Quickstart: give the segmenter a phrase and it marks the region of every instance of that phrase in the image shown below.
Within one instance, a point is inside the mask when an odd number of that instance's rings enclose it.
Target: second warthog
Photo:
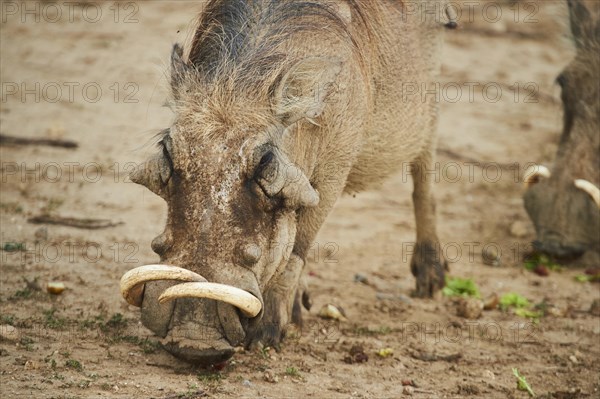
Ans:
[[[535,249],[561,260],[570,260],[596,267],[600,260],[600,157],[600,4],[596,1],[567,0],[572,37],[576,50],[576,56],[556,79],[560,86],[564,115],[563,129],[552,172],[544,167],[532,168],[533,172],[528,177],[530,187],[524,195],[525,207],[535,226],[537,234]]]
[[[302,275],[308,250],[331,209],[343,192],[355,192],[376,185],[406,162],[410,163],[414,186],[413,199],[417,226],[415,252],[411,261],[418,296],[428,297],[443,286],[446,264],[439,250],[429,170],[433,169],[437,111],[431,95],[426,102],[419,96],[406,96],[401,92],[405,84],[428,84],[434,82],[440,68],[439,54],[445,24],[436,15],[408,12],[402,1],[380,1],[214,0],[205,5],[186,51],[177,44],[172,51],[172,101],[176,120],[160,137],[160,151],[131,177],[165,199],[169,206],[166,230],[151,243],[165,265],[136,269],[122,280],[122,291],[129,302],[142,307],[142,323],[161,337],[168,351],[189,361],[207,364],[222,361],[233,354],[233,346],[260,341],[276,346],[290,322],[301,323],[301,305],[311,306]],[[424,6],[441,11],[439,1],[421,1]]]

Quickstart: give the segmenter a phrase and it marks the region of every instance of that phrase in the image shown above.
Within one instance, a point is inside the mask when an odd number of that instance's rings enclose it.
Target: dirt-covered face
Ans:
[[[136,274],[123,291],[129,302],[141,306],[143,324],[163,338],[163,344],[172,353],[189,361],[206,364],[220,362],[232,355],[234,346],[249,341],[269,327],[261,324],[261,318],[272,320],[271,313],[290,314],[303,262],[293,253],[298,209],[318,205],[319,195],[300,166],[307,140],[299,137],[296,121],[317,117],[323,111],[325,90],[315,95],[309,90],[324,81],[329,82],[340,70],[339,63],[315,57],[294,62],[267,76],[261,86],[249,81],[253,75],[236,76],[235,72],[216,74],[212,84],[206,84],[206,76],[183,62],[181,48],[176,45],[172,58],[175,124],[163,133],[158,153],[133,174],[132,180],[146,186],[168,203],[168,218],[165,231],[152,242],[152,249],[161,256],[161,263],[185,269],[197,275],[182,277],[186,271],[161,270],[163,277]],[[265,292],[280,292],[288,300],[276,301],[265,299]],[[241,290],[250,299],[236,300],[230,288]],[[228,299],[215,294],[215,290],[227,290]],[[177,300],[168,302],[163,301],[165,295]],[[175,280],[198,281],[184,284]],[[215,288],[210,287],[211,283],[221,284]],[[174,289],[179,293],[166,295]]]
[[[600,64],[597,59],[600,48],[600,22],[594,13],[599,11],[596,3],[596,10],[588,10],[582,2],[571,0],[569,2],[573,38],[577,46],[577,54],[575,58],[557,78],[557,83],[561,86],[564,115],[564,127],[554,167],[551,174],[546,172],[546,178],[529,188],[524,197],[526,208],[536,227],[537,237],[536,245],[538,250],[560,258],[576,258],[588,251],[600,252],[600,221],[598,181],[598,170],[600,163],[600,92],[598,85],[600,78]]]
[[[161,151],[136,181],[144,184],[167,201],[169,208],[166,230],[152,242],[152,249],[161,256],[161,263],[182,267],[200,274],[209,281],[237,287],[252,294],[262,302],[262,293],[275,276],[282,273],[290,256],[295,238],[295,211],[301,206],[309,206],[318,204],[318,196],[300,170],[292,164],[278,146],[278,139],[286,134],[281,126],[257,126],[250,128],[223,127],[217,137],[199,139],[197,132],[182,123],[177,123],[161,141]],[[160,335],[167,335],[166,346],[175,354],[194,361],[213,362],[231,356],[231,346],[241,343],[253,321],[239,312],[231,305],[207,299],[178,299],[176,303],[161,306],[157,316],[156,301],[165,283],[157,283],[161,288],[147,287],[142,310],[144,323]]]

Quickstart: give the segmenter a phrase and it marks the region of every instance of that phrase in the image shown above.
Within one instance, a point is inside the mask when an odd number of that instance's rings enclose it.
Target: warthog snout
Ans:
[[[142,320],[145,325],[163,339],[163,346],[174,355],[190,362],[201,364],[212,364],[224,361],[233,355],[234,351],[233,347],[243,342],[247,330],[253,319],[260,318],[263,305],[257,285],[244,289],[228,285],[209,282],[203,277],[189,270],[177,267],[164,265],[147,265],[129,271],[121,278],[121,293],[128,303],[142,308]]]

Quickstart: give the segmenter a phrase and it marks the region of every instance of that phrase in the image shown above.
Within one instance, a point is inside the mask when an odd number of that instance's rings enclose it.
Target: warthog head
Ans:
[[[598,189],[600,162],[600,94],[599,86],[600,78],[600,63],[598,57],[600,50],[600,22],[598,18],[598,3],[590,2],[591,7],[586,7],[580,0],[569,0],[569,5],[571,28],[577,49],[576,57],[556,79],[562,89],[562,98],[564,113],[564,127],[552,173],[545,167],[537,167],[525,176],[530,185],[524,197],[526,209],[535,225],[538,237],[535,243],[536,249],[559,258],[575,258],[590,250],[594,253],[600,252],[600,193]]]
[[[295,57],[279,51],[271,45],[265,47],[249,45],[242,39],[243,33],[231,31],[224,25],[216,27],[208,9],[185,56],[181,46],[175,45],[171,57],[174,124],[160,136],[160,151],[132,175],[132,180],[147,187],[168,202],[168,216],[164,232],[153,240],[152,246],[164,265],[136,269],[122,279],[122,291],[130,303],[141,306],[143,324],[163,338],[164,347],[175,355],[191,362],[206,364],[221,362],[231,356],[236,345],[251,341],[265,329],[264,320],[270,311],[290,314],[303,261],[293,253],[298,211],[319,205],[319,194],[309,181],[311,170],[303,170],[316,162],[306,148],[310,143],[311,137],[299,137],[298,120],[317,118],[324,109],[327,90],[312,91],[313,86],[324,87],[341,71],[338,61],[317,57]],[[272,299],[271,291],[285,292],[286,300],[278,303]]]

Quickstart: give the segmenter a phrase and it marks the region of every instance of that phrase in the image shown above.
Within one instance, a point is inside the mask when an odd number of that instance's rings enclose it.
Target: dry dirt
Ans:
[[[314,306],[300,335],[286,342],[279,353],[271,349],[238,352],[222,371],[196,369],[175,359],[157,345],[157,339],[139,323],[139,310],[127,305],[119,294],[118,281],[126,270],[158,260],[149,243],[162,230],[166,212],[165,203],[145,189],[128,182],[125,174],[151,151],[152,135],[169,124],[173,116],[165,106],[167,58],[172,44],[185,38],[186,29],[199,7],[194,2],[156,1],[128,3],[2,2],[1,45],[2,88],[1,133],[23,137],[74,139],[80,144],[76,150],[33,145],[2,146],[1,253],[0,390],[2,398],[144,398],[247,397],[382,398],[410,394],[417,398],[525,398],[510,369],[518,368],[539,397],[556,398],[600,397],[600,318],[588,312],[594,299],[600,298],[599,285],[575,280],[584,270],[573,266],[543,277],[524,270],[522,259],[535,235],[522,205],[520,176],[528,162],[550,163],[556,150],[562,121],[559,91],[553,80],[574,54],[567,36],[563,2],[493,2],[483,19],[484,1],[474,8],[472,24],[465,4],[460,30],[448,32],[441,85],[440,151],[437,190],[439,231],[447,257],[452,259],[449,275],[474,279],[483,295],[517,292],[534,304],[545,303],[556,307],[536,322],[499,309],[487,311],[476,321],[458,317],[453,299],[441,296],[428,301],[409,297],[414,284],[408,262],[414,234],[410,179],[402,172],[387,181],[380,190],[342,198],[320,233],[309,266]],[[96,230],[28,223],[28,218],[45,213],[61,216],[110,219],[124,224]],[[321,320],[316,313],[327,302],[344,308],[348,321]],[[344,359],[353,345],[362,346],[369,361],[347,365]],[[500,266],[483,264],[482,248],[501,248]],[[67,288],[59,297],[44,292],[47,281],[63,281]],[[497,4],[502,6],[502,20],[493,23]],[[389,347],[394,354],[384,358],[375,353]],[[368,283],[354,282],[357,273],[366,277]],[[467,82],[476,82],[471,99]],[[457,86],[463,94],[456,100]]]

